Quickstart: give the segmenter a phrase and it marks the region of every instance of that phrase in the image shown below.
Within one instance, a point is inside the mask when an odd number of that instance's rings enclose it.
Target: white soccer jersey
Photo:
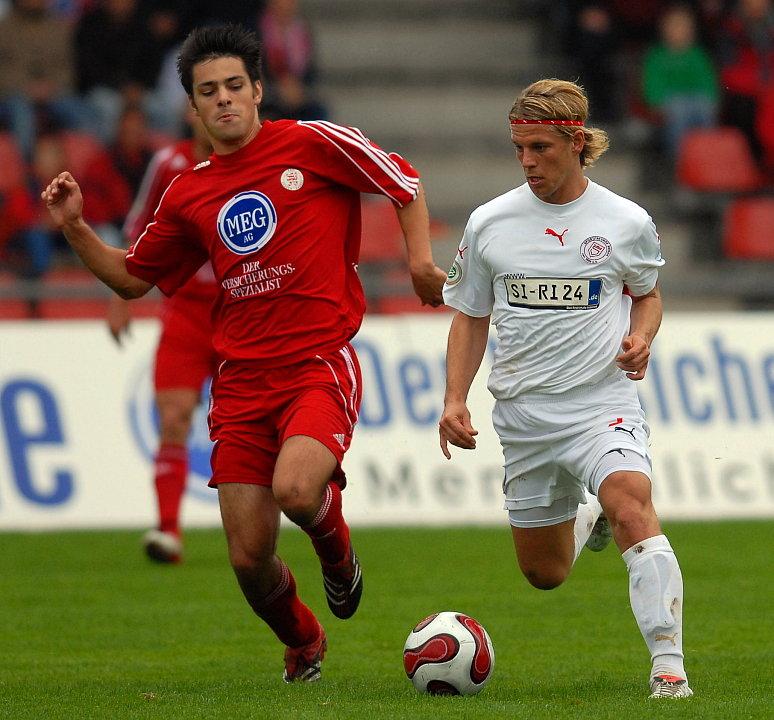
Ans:
[[[584,193],[574,201],[559,205],[542,202],[525,184],[477,208],[470,217],[443,291],[446,304],[472,317],[492,316],[498,338],[488,388],[497,399],[508,399],[527,393],[557,394],[622,373],[615,363],[622,339],[628,332],[631,299],[624,293],[624,285],[634,297],[646,294],[654,288],[662,261],[659,240],[653,221],[643,208],[590,181]]]

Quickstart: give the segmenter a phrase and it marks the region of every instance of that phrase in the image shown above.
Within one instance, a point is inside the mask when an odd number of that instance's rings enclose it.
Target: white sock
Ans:
[[[624,552],[622,556],[628,568],[630,577],[629,591],[632,610],[642,635],[650,652],[652,661],[651,677],[662,674],[675,675],[681,678],[686,678],[683,661],[682,640],[683,581],[678,562],[667,538],[662,534],[639,542]]]
[[[593,494],[586,492],[586,504],[579,504],[574,526],[574,531],[575,549],[573,563],[576,561],[590,535],[596,521],[602,511],[602,507],[597,499]]]

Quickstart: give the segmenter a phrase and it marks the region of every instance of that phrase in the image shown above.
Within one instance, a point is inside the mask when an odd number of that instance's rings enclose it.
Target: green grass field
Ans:
[[[0,717],[17,719],[144,718],[346,718],[376,720],[382,718],[594,718],[772,718],[774,663],[773,576],[774,522],[728,522],[701,524],[673,523],[665,527],[682,565],[686,589],[685,601],[687,665],[696,697],[686,701],[646,701],[649,659],[630,611],[625,566],[612,546],[599,555],[584,552],[566,585],[548,593],[531,589],[517,571],[507,527],[418,530],[356,529],[352,532],[364,566],[365,592],[358,615],[345,623],[332,617],[325,603],[316,559],[304,534],[284,529],[279,550],[295,572],[303,599],[317,612],[328,632],[329,648],[320,684],[285,686],[281,681],[282,647],[249,610],[228,567],[222,533],[213,529],[188,532],[186,564],[174,568],[150,564],[140,553],[138,532],[0,534]],[[474,615],[489,631],[497,653],[493,680],[479,696],[464,698],[419,696],[403,673],[400,652],[409,630],[425,615],[448,608]]]

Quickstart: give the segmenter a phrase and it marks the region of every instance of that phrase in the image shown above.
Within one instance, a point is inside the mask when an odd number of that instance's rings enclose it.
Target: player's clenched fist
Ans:
[[[40,195],[45,203],[57,228],[80,221],[82,216],[83,200],[80,187],[69,172],[62,172],[50,182]]]

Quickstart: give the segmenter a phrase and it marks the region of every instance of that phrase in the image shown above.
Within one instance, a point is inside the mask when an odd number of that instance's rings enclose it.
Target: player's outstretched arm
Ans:
[[[56,227],[61,230],[70,245],[86,266],[95,276],[122,297],[128,299],[140,297],[149,291],[152,285],[128,273],[125,264],[125,251],[105,244],[82,217],[83,199],[80,188],[70,172],[63,172],[51,181],[41,194]]]
[[[489,325],[489,315],[482,318],[468,316],[458,311],[453,318],[449,334],[447,349],[447,379],[443,413],[439,423],[440,443],[442,451],[448,460],[451,456],[447,443],[465,449],[475,449],[477,431],[473,428],[466,402],[470,387],[483,358],[488,341]]]
[[[423,188],[420,184],[418,196],[410,203],[402,207],[396,207],[396,212],[405,238],[409,267],[415,292],[422,302],[436,307],[443,304],[442,288],[446,278],[446,273],[434,264],[430,242],[429,215]]]
[[[629,333],[621,342],[622,351],[616,358],[617,366],[625,371],[629,380],[640,380],[645,377],[650,355],[650,346],[657,333],[660,326],[663,312],[660,290],[657,285],[651,292],[639,297],[632,297],[633,304],[630,314],[630,328]]]

